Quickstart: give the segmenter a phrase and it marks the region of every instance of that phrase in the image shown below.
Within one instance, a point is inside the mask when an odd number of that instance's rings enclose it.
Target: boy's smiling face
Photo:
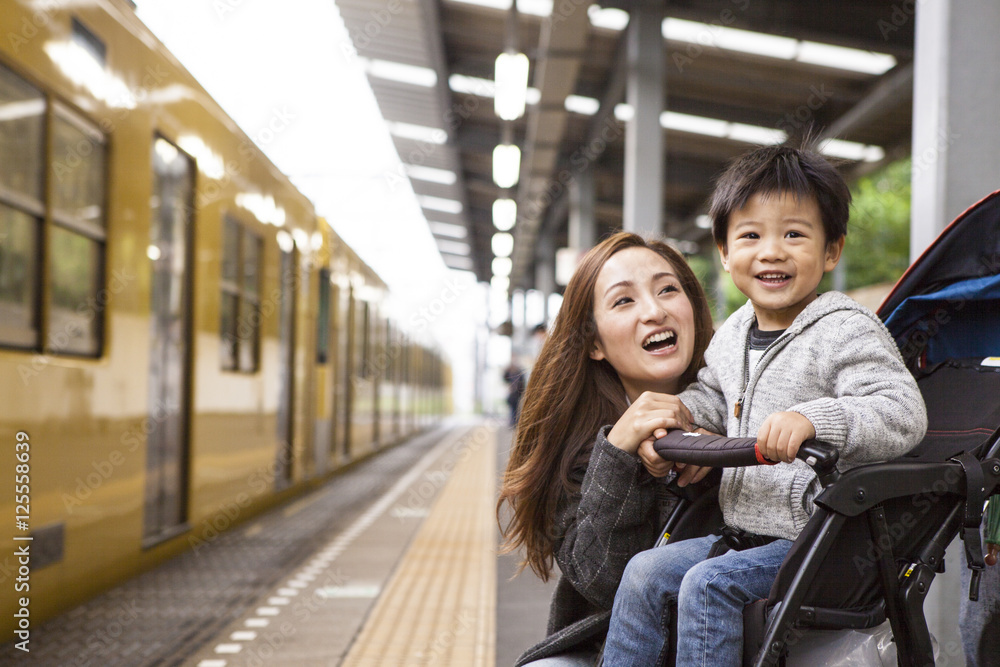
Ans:
[[[724,268],[730,273],[735,284],[752,303],[761,330],[785,330],[800,312],[817,297],[816,290],[825,272],[832,270],[838,262],[843,248],[844,237],[827,244],[819,205],[812,196],[797,197],[794,193],[757,193],[751,197],[743,208],[735,210],[729,215],[726,246],[718,247]]]

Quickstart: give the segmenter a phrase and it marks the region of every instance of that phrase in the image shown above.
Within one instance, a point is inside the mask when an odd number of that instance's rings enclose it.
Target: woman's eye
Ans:
[[[660,291],[661,294],[664,293],[676,292],[679,291],[678,287],[674,285],[665,285]]]
[[[612,303],[612,307],[616,307],[632,301],[631,297],[620,297]]]

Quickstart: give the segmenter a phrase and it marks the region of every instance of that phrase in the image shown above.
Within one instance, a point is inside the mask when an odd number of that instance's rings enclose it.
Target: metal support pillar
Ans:
[[[575,176],[569,185],[569,199],[568,246],[574,250],[581,253],[586,251],[595,245],[596,234],[594,178],[592,168],[588,167]]]
[[[660,0],[646,0],[635,4],[626,33],[628,70],[626,92],[626,100],[635,113],[626,125],[624,181],[624,229],[646,236],[661,236],[663,231],[662,214],[664,165],[663,160],[663,133],[659,121],[665,98],[664,41],[661,29],[665,4]]]
[[[1000,71],[994,65],[1000,61],[1000,5],[993,0],[939,0],[916,3],[912,157],[913,161],[911,207],[910,259],[914,261],[957,215],[989,193],[1000,188],[1000,125],[996,121],[996,111],[1000,106]],[[937,578],[925,601],[929,628],[947,654],[947,660],[961,659],[961,641],[956,624],[961,606],[971,604],[996,604],[996,600],[967,602],[968,590],[961,585],[960,574],[965,567],[960,542],[956,541],[948,548],[946,572]],[[986,570],[985,577],[998,577],[996,565]]]
[[[1000,106],[1000,71],[992,65],[1000,61],[1000,5],[993,0],[936,0],[917,4],[915,35],[915,60],[912,155],[913,159],[910,257],[915,260],[952,219],[981,198],[1000,187],[1000,125],[996,121],[996,111]]]
[[[548,307],[548,297],[555,292],[555,250],[553,237],[544,230],[538,240],[536,252],[536,265],[535,288],[541,293],[543,301],[543,322],[547,323],[549,318]]]

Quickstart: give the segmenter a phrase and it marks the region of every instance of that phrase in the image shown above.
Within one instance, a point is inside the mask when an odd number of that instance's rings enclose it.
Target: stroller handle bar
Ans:
[[[773,465],[777,462],[766,459],[759,449],[756,438],[732,438],[723,436],[685,432],[679,428],[668,432],[666,436],[655,441],[654,448],[664,460],[696,465],[716,467],[738,467],[758,465]],[[810,439],[802,443],[795,458],[803,460],[814,469],[824,487],[838,476],[836,469],[839,453],[833,446],[821,441]]]

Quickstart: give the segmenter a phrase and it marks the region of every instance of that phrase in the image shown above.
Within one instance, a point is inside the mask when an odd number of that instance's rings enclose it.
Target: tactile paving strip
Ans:
[[[483,445],[467,449],[457,461],[454,471],[388,585],[376,604],[343,663],[344,667],[368,667],[376,665],[423,665],[467,667],[493,667],[495,661],[496,565],[495,488],[496,433],[489,430],[489,437],[478,439]]]

